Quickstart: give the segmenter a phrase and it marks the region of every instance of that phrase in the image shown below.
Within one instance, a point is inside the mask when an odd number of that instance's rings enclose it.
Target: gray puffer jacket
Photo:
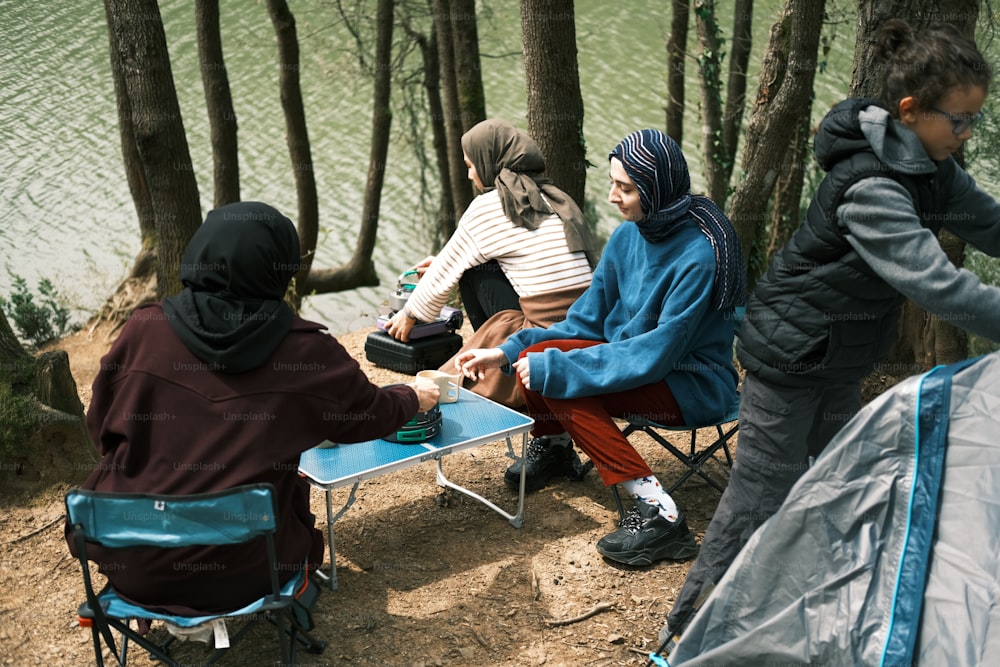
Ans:
[[[828,172],[812,201],[804,221],[783,249],[776,253],[765,276],[757,284],[738,336],[737,354],[742,366],[760,378],[785,386],[856,382],[877,366],[897,337],[899,313],[904,297],[968,330],[1000,341],[1000,289],[985,285],[972,273],[952,266],[935,238],[943,227],[990,255],[1000,255],[1000,205],[950,158],[940,162],[931,161],[917,136],[871,100],[849,99],[835,106],[821,123],[814,149],[821,166]]]

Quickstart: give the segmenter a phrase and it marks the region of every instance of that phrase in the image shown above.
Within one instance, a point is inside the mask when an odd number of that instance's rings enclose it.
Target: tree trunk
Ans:
[[[156,259],[156,293],[160,298],[181,290],[179,274],[181,256],[189,239],[201,223],[200,202],[171,70],[164,30],[156,0],[105,0],[112,64],[115,74],[119,119],[122,125],[124,153],[128,178],[140,217],[151,216],[155,233],[151,235],[155,249]]]
[[[974,39],[980,4],[979,0],[858,0],[858,29],[850,94],[860,97],[878,97],[882,94],[884,82],[878,74],[881,70],[873,46],[873,37],[888,18],[902,18],[918,29],[927,27],[933,21],[946,21],[952,23],[968,36]],[[892,367],[910,368],[916,373],[928,370],[936,365],[951,363],[968,357],[968,336],[964,331],[927,312],[912,302],[903,305],[899,337],[889,357]],[[943,230],[938,238],[949,259],[957,266],[963,266],[965,243],[951,234]],[[962,155],[955,156],[962,165]]]
[[[295,20],[285,0],[268,0],[267,7],[277,38],[279,57],[279,85],[281,102],[285,120],[287,141],[296,189],[298,205],[297,227],[303,261],[302,266],[295,278],[295,296],[299,299],[309,291],[306,286],[309,281],[312,261],[318,238],[318,199],[299,76],[300,69],[299,50]]]
[[[136,211],[140,230],[140,249],[127,278],[120,284],[98,312],[88,323],[88,327],[96,327],[102,322],[110,322],[112,332],[123,324],[131,311],[142,303],[156,299],[156,274],[157,266],[155,217],[149,185],[144,177],[132,122],[132,106],[129,100],[115,32],[111,30],[109,21],[109,53],[116,100],[120,140],[127,182]]]
[[[690,0],[672,0],[671,5],[672,20],[670,33],[667,43],[667,87],[666,132],[680,146],[682,142],[685,99],[685,81],[686,57]]]
[[[0,365],[0,371],[13,369],[21,363],[24,359],[29,359],[30,355],[26,352],[14,333],[2,309],[0,309],[0,360],[3,360],[3,365]]]
[[[765,256],[770,257],[785,244],[800,224],[802,197],[806,164],[812,160],[811,148],[812,144],[811,119],[809,115],[803,115],[797,119],[798,125],[788,133],[790,138],[785,160],[785,167],[778,175],[775,185],[769,220],[770,233]]]
[[[19,490],[30,490],[58,482],[76,482],[90,469],[97,458],[84,427],[84,414],[75,383],[69,369],[68,356],[63,351],[42,353],[37,359],[25,351],[16,338],[4,314],[0,310],[0,491],[7,493]]]
[[[521,0],[522,43],[527,95],[528,132],[535,140],[545,157],[547,177],[574,199],[580,208],[584,208],[587,160],[583,128],[583,104],[578,68],[573,0]]]
[[[240,186],[238,161],[237,124],[223,55],[220,28],[218,0],[195,0],[195,10],[200,66],[210,128],[214,170],[214,207],[220,207],[229,203],[240,201]]]
[[[725,105],[721,131],[723,154],[722,168],[724,173],[720,179],[725,185],[724,195],[728,195],[728,189],[734,166],[746,101],[747,72],[752,44],[753,0],[736,0],[734,8],[733,36],[729,59],[728,79],[726,88]],[[725,198],[716,201],[719,205],[724,207]]]
[[[702,100],[702,151],[704,158],[708,195],[721,206],[725,205],[733,169],[745,102],[746,72],[750,54],[753,7],[753,0],[738,0],[734,9],[733,40],[729,62],[726,88],[723,92],[722,71],[724,57],[722,35],[718,24],[713,0],[696,0],[695,11],[698,39],[700,47],[699,65]]]
[[[725,173],[725,150],[722,133],[722,83],[721,78],[722,54],[721,33],[715,15],[714,0],[695,0],[694,9],[699,47],[699,80],[701,93],[702,139],[702,154],[708,196],[723,206],[728,183],[723,180]]]
[[[482,78],[482,72],[479,49],[476,13],[476,0],[451,0],[451,29],[454,58],[456,89],[463,134],[479,122],[486,119],[485,95]]]
[[[781,18],[772,28],[767,49],[763,59],[754,110],[748,122],[743,153],[743,169],[745,176],[734,192],[729,213],[738,232],[745,257],[750,260],[753,244],[763,224],[774,187],[786,165],[788,145],[788,128],[798,127],[810,114],[813,85],[825,0],[787,0]],[[748,261],[748,283],[751,287],[767,258],[754,254],[754,261]]]
[[[374,85],[371,151],[360,230],[356,247],[352,257],[347,264],[337,269],[329,270],[313,270],[302,285],[303,293],[339,291],[360,286],[374,286],[380,284],[372,258],[376,237],[392,119],[391,94],[393,19],[393,0],[379,0],[377,5],[376,28],[375,79]]]
[[[435,246],[440,247],[455,233],[457,220],[454,209],[451,182],[448,176],[450,169],[444,111],[441,92],[441,81],[436,29],[432,26],[430,38],[419,35],[414,35],[422,56],[424,89],[427,99],[435,161],[438,169],[440,194]]]
[[[453,34],[451,15],[457,8],[453,6],[453,0],[431,0],[433,4],[434,27],[437,38],[440,74],[449,166],[447,176],[450,181],[453,208],[456,219],[460,218],[473,199],[473,187],[468,179],[461,146],[461,137],[463,133],[462,110],[460,106],[456,72],[460,64],[456,59],[456,49]]]

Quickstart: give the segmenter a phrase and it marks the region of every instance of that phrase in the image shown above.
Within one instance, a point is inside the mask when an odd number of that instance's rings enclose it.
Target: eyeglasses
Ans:
[[[973,114],[964,113],[960,114],[952,114],[935,107],[931,107],[931,110],[943,116],[952,123],[952,131],[955,136],[960,135],[973,127],[985,116],[983,111]]]

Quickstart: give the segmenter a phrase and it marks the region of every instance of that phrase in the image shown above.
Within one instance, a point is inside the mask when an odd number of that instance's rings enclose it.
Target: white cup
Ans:
[[[440,392],[439,403],[440,404],[457,402],[462,377],[461,374],[450,374],[436,370],[422,370],[417,373],[417,377],[427,379],[433,381],[438,387]]]

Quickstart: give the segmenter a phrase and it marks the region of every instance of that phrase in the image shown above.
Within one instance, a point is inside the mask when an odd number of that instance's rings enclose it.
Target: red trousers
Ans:
[[[683,417],[674,397],[665,382],[657,382],[633,389],[586,397],[563,399],[547,397],[520,384],[528,413],[536,422],[531,434],[536,437],[556,435],[566,432],[589,457],[606,485],[642,478],[654,474],[636,450],[622,434],[614,419],[629,415],[642,416],[665,425],[683,425]],[[551,340],[531,346],[522,351],[520,357],[549,348],[556,348],[563,351],[603,344],[603,342],[575,340]]]

